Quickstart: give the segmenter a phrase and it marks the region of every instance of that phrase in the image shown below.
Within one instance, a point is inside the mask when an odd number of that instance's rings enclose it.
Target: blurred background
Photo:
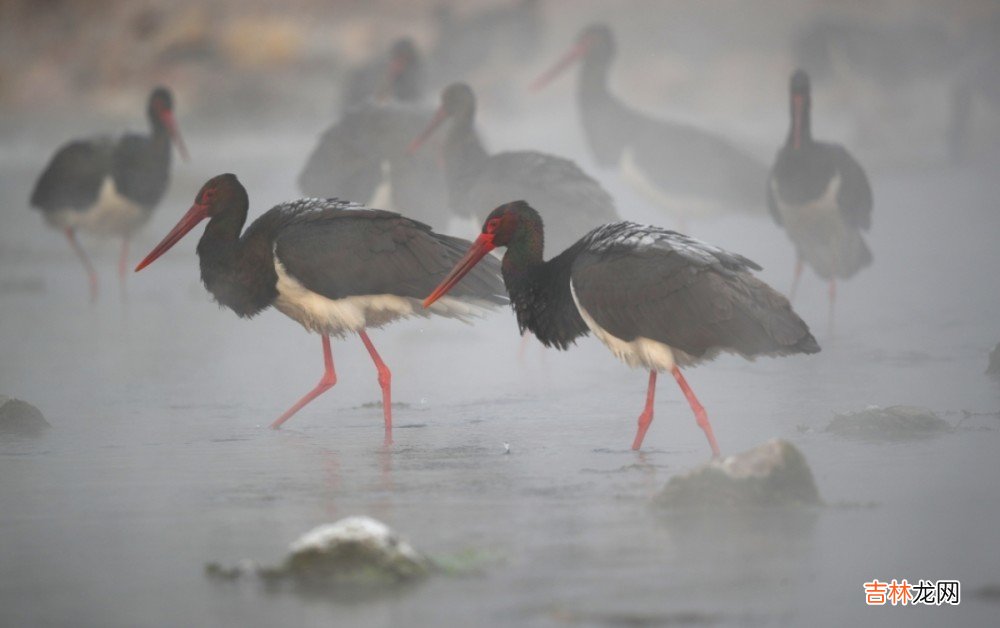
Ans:
[[[988,353],[1000,339],[1000,247],[1000,5],[994,0],[697,0],[241,1],[0,0],[0,393],[34,402],[54,426],[42,439],[0,439],[0,624],[16,626],[341,625],[898,625],[988,624],[996,615],[1000,548],[997,542],[1000,386],[983,375]],[[505,309],[472,327],[435,319],[401,322],[372,335],[395,376],[397,446],[383,452],[374,368],[356,338],[333,342],[340,383],[276,434],[262,428],[320,376],[319,342],[273,310],[248,323],[217,307],[200,284],[192,235],[120,292],[114,277],[119,242],[80,235],[101,279],[101,298],[89,304],[84,272],[63,237],[27,205],[33,185],[56,149],[70,139],[146,128],[145,105],[153,86],[168,85],[192,161],[174,160],[167,194],[132,244],[132,265],[164,236],[210,176],[234,171],[249,191],[251,220],[275,204],[302,196],[296,181],[322,132],[340,119],[351,78],[360,67],[383,67],[392,42],[409,36],[426,59],[425,103],[430,113],[446,83],[465,79],[478,96],[477,127],[489,150],[535,149],[572,159],[610,191],[621,217],[678,229],[677,218],[644,201],[617,173],[597,166],[583,137],[575,96],[578,69],[536,94],[527,87],[594,22],[610,23],[618,40],[610,87],[626,103],[651,115],[711,129],[769,165],[788,133],[788,79],[797,66],[811,72],[814,137],[843,144],[867,170],[874,192],[871,267],[840,287],[836,336],[827,332],[826,287],[807,269],[796,307],[824,347],[821,354],[755,362],[727,355],[689,374],[727,454],[782,436],[802,447],[829,508],[808,519],[676,529],[649,511],[649,499],[673,476],[708,459],[704,438],[672,382],[662,382],[656,417],[640,456],[627,449],[645,388],[645,374],[624,368],[593,338],[562,354],[530,345],[520,361],[514,317]],[[248,585],[218,586],[202,577],[205,562],[280,559],[288,543],[313,525],[351,514],[376,515],[433,555],[488,555],[476,577],[441,579],[406,594],[356,606],[266,594]],[[759,211],[685,224],[690,234],[759,261],[763,279],[784,293],[792,277],[795,249],[763,209],[765,181],[760,182]],[[904,443],[850,442],[822,431],[833,414],[895,404],[926,406],[954,426],[954,434]],[[956,609],[868,609],[861,583],[872,578],[959,578],[966,596]],[[433,226],[474,238],[487,206],[472,219]]]

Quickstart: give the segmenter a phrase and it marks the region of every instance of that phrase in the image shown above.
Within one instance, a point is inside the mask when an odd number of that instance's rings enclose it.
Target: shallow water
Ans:
[[[999,608],[977,590],[1000,584],[995,522],[1000,512],[1000,386],[983,375],[989,350],[1000,340],[996,200],[1000,184],[987,167],[874,173],[877,206],[870,241],[876,264],[840,289],[835,336],[826,331],[826,288],[807,272],[797,308],[816,331],[823,353],[753,363],[726,356],[687,374],[707,409],[724,452],[735,453],[777,436],[796,442],[813,468],[826,507],[804,516],[680,522],[666,519],[649,501],[671,476],[708,460],[709,448],[671,378],[661,378],[655,418],[640,454],[628,450],[644,396],[646,374],[624,368],[591,338],[564,354],[530,345],[521,362],[512,315],[504,310],[472,327],[448,321],[408,320],[371,335],[394,375],[395,446],[384,451],[375,370],[357,339],[333,342],[339,384],[276,433],[264,427],[318,379],[322,368],[319,341],[274,311],[245,322],[213,305],[198,282],[193,236],[141,274],[130,277],[124,301],[114,278],[115,246],[86,241],[102,276],[102,299],[90,306],[82,272],[60,237],[23,206],[35,174],[48,153],[40,144],[4,148],[0,243],[0,392],[35,402],[54,425],[41,439],[0,441],[0,624],[13,626],[482,625],[987,625]],[[439,577],[396,596],[355,605],[267,593],[251,582],[216,584],[202,574],[206,562],[279,561],[291,540],[317,524],[358,513],[380,518],[431,555],[482,554],[480,570],[466,577]],[[257,140],[271,151],[257,155],[243,137],[201,135],[189,141],[196,164],[179,167],[170,194],[134,247],[134,258],[149,249],[187,207],[201,181],[217,171],[237,171],[251,192],[253,217],[277,201],[296,196],[291,182],[313,138],[302,131]],[[835,413],[897,403],[927,406],[959,428],[936,438],[895,444],[848,441],[821,431]],[[693,225],[693,234],[762,262],[764,279],[783,290],[791,276],[792,248],[770,222],[740,218]],[[871,579],[960,579],[964,598],[958,608],[865,608],[862,583]],[[632,195],[610,172],[602,175],[627,218],[671,224]],[[571,119],[554,126],[552,136],[587,166]]]

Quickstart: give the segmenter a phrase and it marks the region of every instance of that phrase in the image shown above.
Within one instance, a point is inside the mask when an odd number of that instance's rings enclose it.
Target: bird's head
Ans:
[[[418,51],[413,41],[408,38],[400,38],[395,41],[390,49],[387,68],[385,73],[376,92],[376,99],[382,101],[389,99],[393,95],[399,96],[400,87],[404,82],[408,73],[419,72],[420,59]]]
[[[161,127],[166,130],[181,156],[187,162],[189,158],[187,150],[179,131],[174,115],[173,97],[169,89],[161,86],[154,89],[150,95],[147,110],[147,114],[153,127]]]
[[[466,83],[458,82],[450,85],[443,90],[441,97],[441,103],[431,121],[421,134],[412,141],[408,149],[409,154],[414,154],[445,120],[452,118],[466,118],[470,119],[474,116],[476,104],[475,96],[471,88]]]
[[[164,238],[135,268],[135,272],[142,270],[166,252],[203,220],[235,212],[241,214],[243,220],[249,203],[247,192],[235,175],[227,173],[214,177],[204,184],[198,193],[194,203],[174,227]]]
[[[581,32],[573,46],[548,70],[534,80],[528,88],[532,91],[538,91],[550,84],[566,70],[577,62],[584,58],[592,59],[606,64],[610,63],[615,53],[615,43],[613,33],[608,25],[601,23],[596,23],[587,27]]]
[[[419,54],[413,40],[406,38],[402,38],[395,41],[390,51],[389,62],[389,75],[391,80],[394,81],[415,64],[418,62]]]
[[[540,217],[537,212],[524,201],[514,201],[500,206],[493,210],[484,221],[481,232],[465,254],[431,294],[423,302],[425,309],[448,292],[467,274],[472,270],[481,259],[496,248],[510,246],[517,242],[525,242],[524,233],[532,236],[531,240],[537,247],[540,258],[542,230]]]

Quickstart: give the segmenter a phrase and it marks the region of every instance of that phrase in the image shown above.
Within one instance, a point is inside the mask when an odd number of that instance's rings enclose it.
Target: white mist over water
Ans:
[[[1000,339],[997,148],[989,105],[979,100],[977,142],[988,150],[957,166],[945,159],[946,100],[953,75],[946,67],[899,86],[849,74],[814,82],[814,135],[846,144],[869,171],[875,193],[870,268],[840,286],[835,337],[826,332],[826,286],[807,270],[795,305],[824,348],[818,355],[756,361],[724,357],[686,373],[709,414],[723,453],[741,451],[776,436],[793,440],[809,460],[826,507],[807,516],[708,522],[702,530],[668,521],[649,504],[669,478],[709,459],[704,437],[674,382],[661,377],[653,423],[640,454],[628,450],[645,396],[646,374],[623,367],[592,337],[563,354],[529,345],[521,363],[514,316],[504,309],[472,327],[451,321],[407,320],[370,335],[393,373],[395,447],[381,450],[382,423],[375,369],[358,338],[332,343],[339,383],[277,432],[264,428],[322,375],[321,343],[275,311],[246,322],[213,304],[199,282],[194,248],[199,229],[144,272],[129,277],[127,302],[120,301],[115,276],[116,245],[83,238],[103,280],[101,301],[88,304],[84,274],[59,233],[47,229],[25,203],[38,172],[61,141],[101,130],[141,126],[139,105],[73,115],[58,102],[30,111],[7,104],[0,138],[0,392],[38,404],[54,427],[40,439],[0,439],[0,624],[45,626],[314,625],[803,625],[989,624],[998,607],[976,591],[997,586],[1000,549],[994,541],[1000,470],[1000,385],[984,376],[987,354]],[[534,97],[523,89],[591,20],[608,18],[617,29],[620,53],[611,82],[621,98],[663,118],[678,117],[716,128],[770,161],[787,130],[786,82],[793,60],[788,42],[798,27],[826,14],[822,4],[765,3],[752,12],[727,3],[660,4],[548,3],[545,47],[530,64],[472,77],[480,96],[479,122],[492,150],[533,148],[570,157],[602,181],[627,219],[676,226],[632,192],[614,172],[597,169],[586,150],[573,103],[574,72]],[[318,133],[333,120],[333,83],[296,82],[293,71],[260,70],[259,84],[273,80],[269,101],[218,101],[179,88],[178,118],[194,160],[175,166],[170,192],[132,247],[136,259],[155,244],[189,205],[202,182],[220,172],[236,172],[251,194],[251,220],[275,203],[297,197],[294,181]],[[222,586],[203,577],[206,562],[279,561],[291,540],[318,524],[358,513],[379,518],[432,556],[473,550],[500,557],[469,578],[438,577],[399,596],[353,605],[267,593],[249,581]],[[933,439],[896,443],[852,442],[821,431],[833,415],[873,405],[925,405],[958,428]],[[791,282],[794,249],[770,219],[738,217],[688,225],[692,235],[748,256],[764,266],[761,277],[783,292]],[[873,578],[960,579],[964,598],[959,608],[865,608],[862,583]],[[950,6],[886,2],[900,29],[941,24]],[[416,9],[380,4],[385,23],[396,26]],[[888,28],[888,18],[843,11],[866,24]],[[872,119],[896,134],[868,136]],[[362,24],[379,21],[359,9],[348,17]],[[324,13],[329,28],[347,28]]]

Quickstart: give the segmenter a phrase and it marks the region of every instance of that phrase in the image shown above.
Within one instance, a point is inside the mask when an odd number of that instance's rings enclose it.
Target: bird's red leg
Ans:
[[[674,366],[672,372],[677,382],[689,403],[696,417],[696,421],[705,433],[711,447],[714,457],[720,457],[720,451],[715,438],[705,410],[684,378],[678,367]]]
[[[385,445],[392,444],[391,390],[391,372],[379,355],[370,339],[365,331],[362,330],[358,332],[376,367],[378,372],[378,379],[382,392],[383,410],[385,425]]]
[[[638,429],[632,447],[633,450],[639,450],[647,430],[653,419],[653,411],[657,371],[651,369],[649,380],[645,408],[638,420]]]
[[[834,312],[836,296],[836,279],[831,279],[829,283],[829,301],[828,324],[828,330],[830,335],[833,335],[834,331]]]
[[[803,269],[803,260],[799,255],[796,260],[796,264],[792,284],[789,295],[789,300],[790,302],[794,301],[800,279]]]
[[[96,301],[98,294],[98,280],[97,275],[89,259],[77,240],[73,229],[68,228],[64,231],[71,246],[83,265],[88,276],[90,296],[92,301]]]
[[[277,429],[302,408],[318,396],[335,385],[337,380],[333,362],[330,341],[329,337],[325,333],[322,337],[322,342],[324,357],[324,374],[319,383],[308,393],[270,425],[271,429]]]
[[[128,269],[129,240],[127,237],[122,239],[122,246],[119,261],[119,279],[122,292],[124,296]]]

